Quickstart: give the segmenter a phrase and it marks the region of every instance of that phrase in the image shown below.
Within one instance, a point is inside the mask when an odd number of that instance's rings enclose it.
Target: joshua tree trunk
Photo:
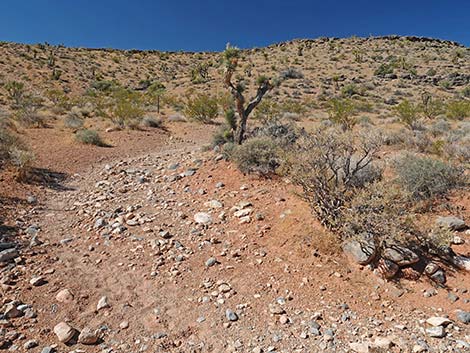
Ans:
[[[236,108],[239,116],[236,129],[234,132],[234,139],[236,144],[242,144],[245,137],[246,130],[246,126],[248,118],[251,113],[261,101],[265,94],[269,91],[275,87],[267,80],[260,83],[256,95],[245,108],[245,99],[243,95],[233,84],[231,80],[233,73],[233,69],[227,68],[225,75],[225,85],[229,90],[235,100]]]

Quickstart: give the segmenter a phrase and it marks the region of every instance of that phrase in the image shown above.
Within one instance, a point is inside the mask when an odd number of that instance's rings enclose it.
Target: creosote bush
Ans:
[[[102,147],[106,146],[106,145],[101,138],[97,131],[88,129],[84,129],[76,132],[75,137],[78,142],[85,144],[89,144],[98,146]]]
[[[419,120],[419,114],[420,110],[419,107],[407,100],[403,100],[395,109],[398,115],[401,122],[407,127],[412,130],[416,130],[420,127]]]
[[[195,95],[187,95],[185,102],[184,108],[183,112],[187,118],[203,123],[212,123],[218,114],[218,101],[216,97],[212,97],[206,94],[197,94]]]
[[[352,128],[356,125],[357,121],[355,117],[354,118],[355,107],[354,103],[348,99],[338,99],[337,98],[329,100],[329,109],[328,111],[330,120],[336,124],[340,125],[344,131],[353,129]]]
[[[415,200],[426,199],[446,194],[449,190],[463,184],[463,170],[460,168],[436,159],[427,157],[422,157],[412,154],[405,154],[395,162],[395,167],[398,177],[399,184],[407,190]]]

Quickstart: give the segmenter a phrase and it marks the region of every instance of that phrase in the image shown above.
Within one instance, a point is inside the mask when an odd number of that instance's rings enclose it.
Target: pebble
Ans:
[[[97,309],[98,311],[105,308],[109,308],[110,306],[109,302],[108,304],[108,298],[106,296],[102,296],[104,297],[101,297],[99,301],[98,300]]]
[[[86,327],[80,332],[80,333],[78,337],[78,342],[82,344],[89,345],[93,345],[97,343],[99,338],[98,337],[95,332],[93,332],[90,328]]]
[[[74,300],[74,296],[72,292],[68,289],[63,289],[57,293],[56,298],[57,301],[63,303],[69,303],[73,301]]]
[[[206,267],[210,267],[214,266],[217,262],[217,259],[213,257],[212,257],[207,260],[206,259],[205,265]]]
[[[68,324],[64,322],[61,322],[55,326],[53,330],[57,337],[60,342],[65,343],[69,342],[74,336],[76,332],[77,331]]]
[[[238,320],[238,315],[236,313],[229,309],[226,309],[225,315],[227,319],[228,320],[233,322]]]
[[[435,326],[437,327],[432,327],[426,328],[426,332],[428,336],[435,338],[442,338],[446,335],[445,330],[442,326]]]

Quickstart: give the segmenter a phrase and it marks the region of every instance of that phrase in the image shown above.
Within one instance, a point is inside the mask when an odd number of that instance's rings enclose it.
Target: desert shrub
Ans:
[[[413,131],[407,130],[407,133],[403,134],[404,141],[404,145],[409,149],[417,151],[423,153],[430,152],[433,142],[429,135],[424,131]]]
[[[96,130],[84,129],[76,132],[75,137],[78,142],[85,144],[89,144],[98,146],[102,147],[106,145]]]
[[[406,206],[409,202],[408,194],[401,189],[400,187],[388,184],[383,181],[378,181],[368,185],[368,187],[360,189],[342,210],[341,215],[341,225],[339,232],[342,238],[355,238],[363,235],[374,240],[374,243],[378,251],[384,248],[385,244],[405,241],[410,231],[411,226],[409,218],[409,213]]]
[[[451,130],[451,126],[449,122],[447,120],[441,119],[440,119],[428,127],[428,131],[435,137],[440,136],[445,134]]]
[[[452,159],[456,159],[464,163],[470,163],[470,128],[466,130],[466,129],[461,127],[457,130],[450,132],[447,136],[443,149],[444,154]]]
[[[438,116],[444,113],[445,111],[445,107],[444,103],[440,100],[438,99],[434,99],[431,95],[426,93],[422,95],[422,102],[419,108],[418,109],[422,112],[425,117],[429,119],[433,119]]]
[[[114,89],[117,85],[115,82],[111,81],[102,80],[98,80],[96,81],[95,81],[90,84],[90,88],[91,88],[97,91],[104,92],[109,92]]]
[[[291,67],[288,68],[280,72],[280,78],[284,80],[289,79],[301,79],[304,77],[303,73],[296,69]]]
[[[381,178],[381,170],[376,167],[374,162],[381,144],[381,136],[369,134],[354,135],[351,131],[341,132],[334,129],[318,130],[311,134],[302,134],[297,143],[288,155],[284,170],[292,178],[293,182],[301,186],[303,190],[303,194],[319,221],[328,228],[337,229],[340,225],[341,210],[350,199],[362,188],[374,181]]]
[[[29,128],[34,127],[38,128],[47,126],[47,120],[45,115],[41,114],[40,109],[42,106],[42,99],[38,97],[29,96],[24,98],[18,110],[15,115],[16,120],[22,125]]]
[[[234,151],[233,159],[242,173],[255,173],[267,176],[274,173],[279,165],[280,165],[279,150],[275,142],[271,139],[267,137],[256,137],[247,140]]]
[[[331,99],[329,102],[329,107],[328,112],[330,120],[336,124],[339,124],[343,130],[351,130],[357,122],[355,117],[353,115],[355,111],[355,105],[351,100],[347,99]]]
[[[419,107],[407,100],[403,100],[402,102],[395,107],[395,111],[396,111],[398,115],[400,120],[404,125],[412,130],[416,130],[420,127],[419,120]]]
[[[71,106],[70,101],[68,97],[62,90],[54,89],[50,89],[45,92],[45,96],[52,102],[54,110],[57,113],[62,113],[67,110],[71,108]]]
[[[461,93],[463,97],[470,98],[470,86],[465,87],[464,89],[462,89]]]
[[[398,177],[399,184],[405,188],[411,195],[415,199],[420,200],[443,195],[453,188],[460,185],[463,181],[462,176],[463,170],[457,167],[436,159],[427,157],[422,157],[411,154],[406,154],[395,161],[395,167]]]
[[[126,126],[132,129],[135,129],[139,127],[142,118],[144,114],[143,104],[142,100],[142,96],[136,92],[131,91],[122,89],[115,92],[112,105],[110,109],[111,113],[110,117],[112,121],[120,127],[124,127]]]
[[[287,123],[283,123],[278,120],[274,120],[264,124],[260,127],[254,129],[252,135],[258,137],[265,137],[269,138],[275,142],[280,148],[285,149],[294,145],[302,132],[297,130],[293,124]]]
[[[22,181],[28,180],[30,173],[32,164],[34,160],[34,156],[33,153],[25,149],[14,146],[10,151],[10,156],[9,156],[11,164],[16,167],[17,173],[17,178]]]
[[[5,83],[4,87],[7,92],[9,98],[13,101],[14,105],[14,107],[21,105],[22,101],[26,94],[24,83],[16,81],[9,81]]]
[[[15,135],[11,129],[12,125],[8,119],[2,118],[0,120],[0,169],[8,165],[15,167],[18,173],[18,177],[21,181],[26,179],[30,170],[32,161],[34,160],[34,156],[26,147],[19,138]]]
[[[446,107],[446,116],[451,119],[461,120],[470,117],[470,101],[466,100],[454,100],[450,102],[449,102]]]
[[[222,125],[214,134],[212,138],[212,146],[214,147],[223,145],[227,143],[233,142],[233,130],[226,125]]]
[[[307,109],[305,105],[301,102],[292,99],[288,99],[280,104],[280,110],[284,113],[284,117],[286,117],[285,113],[289,113],[298,115],[302,115],[306,113]],[[291,119],[294,120],[298,120],[296,119]]]
[[[156,128],[160,128],[163,126],[163,122],[161,119],[149,116],[145,116],[141,121],[141,126],[145,127]]]
[[[383,63],[374,71],[374,75],[377,76],[381,77],[385,77],[386,75],[393,74],[394,70],[394,69],[393,65],[389,64]]]
[[[82,128],[84,124],[84,119],[79,115],[71,111],[66,116],[64,120],[64,125],[65,127],[73,130],[77,130]]]
[[[344,97],[351,97],[355,95],[360,95],[361,93],[361,92],[358,87],[354,84],[347,84],[341,88],[341,95]]]
[[[183,111],[185,115],[190,119],[203,123],[212,123],[218,114],[218,101],[216,97],[213,97],[206,94],[199,94],[195,95],[187,95]]]
[[[278,119],[281,113],[281,106],[275,101],[271,99],[265,99],[259,103],[254,112],[253,117],[261,122],[265,123],[273,119]]]

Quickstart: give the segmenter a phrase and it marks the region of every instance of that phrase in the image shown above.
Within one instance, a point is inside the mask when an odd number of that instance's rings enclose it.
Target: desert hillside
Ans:
[[[430,38],[390,36],[304,39],[244,50],[228,46],[225,51],[200,53],[74,48],[45,44],[0,43],[0,351],[37,352],[185,352],[285,352],[469,352],[470,344],[470,49],[457,43]]]

